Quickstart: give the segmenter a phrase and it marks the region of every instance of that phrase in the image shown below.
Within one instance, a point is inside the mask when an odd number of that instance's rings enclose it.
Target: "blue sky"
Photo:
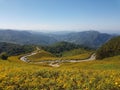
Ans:
[[[107,32],[109,31],[113,32],[118,31],[120,30],[120,0],[0,0],[0,28],[9,29],[19,29],[30,30],[51,31],[76,30],[74,31],[93,30],[97,30],[105,32],[106,30]]]

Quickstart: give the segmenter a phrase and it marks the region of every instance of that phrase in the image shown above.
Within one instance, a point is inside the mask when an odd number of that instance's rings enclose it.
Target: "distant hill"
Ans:
[[[37,44],[46,45],[51,44],[56,42],[57,41],[53,38],[48,36],[41,33],[35,33],[37,34],[33,33],[35,34],[26,31],[22,31],[8,30],[0,30],[0,42],[6,42],[20,44]]]
[[[59,41],[63,41],[75,43],[81,45],[83,45],[89,47],[96,48],[100,47],[100,46],[114,36],[112,36],[112,35],[104,33],[102,33],[95,31],[86,31],[82,32],[79,32],[71,33],[64,35],[51,35]]]
[[[110,40],[99,48],[96,53],[97,57],[97,59],[102,59],[108,57],[115,56],[116,55],[120,55],[120,36],[116,37],[115,37]]]
[[[25,31],[9,30],[0,30],[0,42],[6,42],[20,44],[27,44],[48,45],[54,44],[54,43],[63,41],[68,42],[69,42],[85,46],[92,48],[97,48],[99,47],[113,37],[114,36],[109,34],[103,33],[101,33],[96,31],[92,31],[76,32],[60,32],[47,33],[35,32]]]

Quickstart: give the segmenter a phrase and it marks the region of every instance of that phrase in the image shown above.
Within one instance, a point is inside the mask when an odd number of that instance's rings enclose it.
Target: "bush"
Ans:
[[[0,57],[2,60],[7,60],[8,59],[8,55],[6,53],[2,53],[1,52]]]

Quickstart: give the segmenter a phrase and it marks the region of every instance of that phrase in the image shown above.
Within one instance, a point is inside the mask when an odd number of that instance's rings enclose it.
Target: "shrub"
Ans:
[[[5,52],[0,54],[0,58],[3,60],[7,60],[8,58],[7,52],[6,54]]]

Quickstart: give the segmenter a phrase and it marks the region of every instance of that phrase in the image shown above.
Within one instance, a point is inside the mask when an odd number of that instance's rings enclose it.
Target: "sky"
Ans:
[[[3,29],[14,29],[25,30],[52,31],[75,31],[92,30],[96,30],[104,32],[115,32],[120,31],[120,0],[0,0],[0,28]]]

